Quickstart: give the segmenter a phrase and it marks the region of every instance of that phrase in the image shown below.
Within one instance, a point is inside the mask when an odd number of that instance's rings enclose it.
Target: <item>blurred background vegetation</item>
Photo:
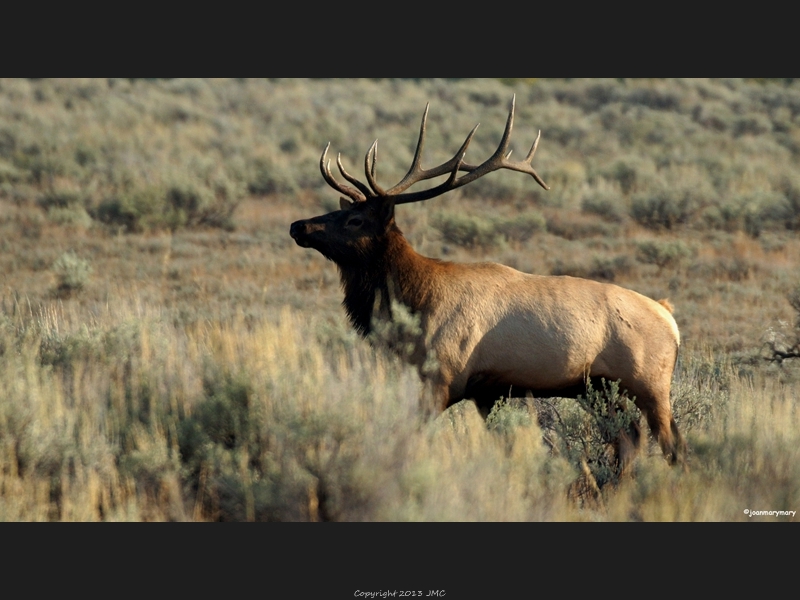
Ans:
[[[794,304],[800,279],[800,79],[118,79],[0,79],[0,272],[3,276],[0,357],[0,519],[11,520],[575,520],[746,520],[743,511],[800,507],[797,344],[799,314]],[[396,221],[419,253],[451,260],[494,260],[531,273],[589,277],[671,300],[684,342],[673,391],[674,407],[694,453],[688,475],[665,468],[652,447],[630,481],[610,477],[600,427],[576,402],[509,401],[484,425],[464,402],[430,425],[419,421],[414,409],[419,383],[406,367],[374,352],[351,332],[344,317],[336,269],[316,253],[296,247],[288,235],[289,223],[334,209],[339,200],[319,174],[319,156],[328,141],[351,173],[359,174],[365,151],[379,137],[378,179],[389,186],[403,176],[411,161],[425,104],[430,103],[424,167],[448,160],[475,124],[481,122],[466,158],[476,164],[489,156],[500,140],[513,93],[517,109],[511,148],[524,156],[540,129],[543,135],[533,164],[552,189],[546,192],[525,175],[500,171],[438,199],[398,208]]]

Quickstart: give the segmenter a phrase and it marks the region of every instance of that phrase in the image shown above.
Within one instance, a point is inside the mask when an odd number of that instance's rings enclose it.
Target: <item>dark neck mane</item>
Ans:
[[[378,291],[383,296],[387,292],[386,276],[378,271],[361,272],[351,269],[340,267],[341,280],[345,295],[343,305],[350,321],[359,334],[366,337],[371,331],[371,320],[376,298]]]
[[[381,247],[377,247],[369,258],[361,265],[339,265],[342,286],[344,291],[343,305],[354,328],[363,336],[367,336],[372,330],[371,323],[376,309],[389,318],[391,315],[391,298],[399,300],[413,310],[417,309],[419,304],[416,300],[421,289],[419,283],[425,279],[420,274],[421,262],[431,261],[415,253],[398,228],[394,227],[388,234]]]

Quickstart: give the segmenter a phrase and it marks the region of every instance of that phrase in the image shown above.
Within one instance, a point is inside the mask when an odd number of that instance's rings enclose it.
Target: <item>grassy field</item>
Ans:
[[[797,518],[745,512],[800,510],[800,358],[777,359],[800,350],[800,80],[35,80],[1,79],[0,101],[0,520],[393,521],[793,521]],[[526,175],[500,171],[433,201],[397,207],[397,223],[418,252],[451,261],[494,260],[529,273],[574,275],[614,283],[673,303],[683,342],[671,393],[676,417],[690,447],[689,470],[670,469],[652,441],[625,479],[611,472],[595,419],[572,400],[510,399],[484,422],[467,400],[429,423],[416,412],[421,386],[415,371],[359,339],[346,322],[336,267],[314,251],[295,246],[288,224],[336,208],[338,195],[323,182],[317,163],[327,141],[354,175],[373,139],[380,138],[379,180],[388,184],[401,178],[411,161],[423,108],[431,102],[425,165],[444,162],[480,120],[468,157],[476,163],[491,155],[502,133],[512,93],[518,106],[511,148],[523,156],[539,129],[543,135],[533,164],[552,189],[544,192]]]

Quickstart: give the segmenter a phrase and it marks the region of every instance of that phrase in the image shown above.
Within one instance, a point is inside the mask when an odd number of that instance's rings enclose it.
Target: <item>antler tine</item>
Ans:
[[[505,129],[499,145],[495,152],[487,162],[487,163],[495,160],[499,157],[503,160],[507,160],[511,153],[510,151],[506,157],[505,155],[513,126],[515,106],[515,93],[512,97],[511,105]]]
[[[421,123],[419,135],[414,157],[408,172],[397,184],[388,190],[388,193],[398,193],[403,191],[412,185],[416,182],[415,178],[417,173],[422,170],[420,166],[421,157],[424,145],[424,140],[426,132],[426,125],[430,102],[426,104]]]
[[[344,178],[355,185],[361,192],[364,196],[366,198],[373,196],[373,192],[364,184],[348,173],[344,168],[341,161],[341,153],[337,157],[337,166],[340,172]]]
[[[527,156],[526,157],[525,162],[530,163],[538,147],[538,145],[541,135],[541,130],[539,130],[536,138]]]
[[[541,130],[539,130],[536,138],[526,158],[523,162],[530,167],[530,171],[524,171],[532,175],[537,182],[546,190],[551,189],[547,185],[538,174],[531,166],[531,162],[538,147],[538,145],[541,135]]]
[[[330,171],[330,161],[326,161],[328,151],[330,147],[330,141],[323,151],[320,161],[320,169],[323,177],[329,185],[339,192],[346,195],[356,202],[366,201],[367,195],[362,193],[357,190],[345,185],[341,184],[335,180]]]
[[[376,182],[375,178],[377,155],[377,148],[378,140],[376,139],[368,151],[365,157],[365,171],[368,182],[374,193],[380,196],[386,196],[387,194]]]
[[[424,140],[426,132],[427,117],[430,103],[426,103],[426,104],[421,123],[418,141],[411,167],[407,175],[411,173],[420,166],[421,157],[424,145]]]

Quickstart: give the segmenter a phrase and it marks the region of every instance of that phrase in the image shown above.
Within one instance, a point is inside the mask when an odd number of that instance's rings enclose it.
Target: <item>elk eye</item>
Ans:
[[[361,226],[363,222],[362,218],[358,217],[353,217],[355,218],[351,218],[348,222],[348,226],[360,227]]]

